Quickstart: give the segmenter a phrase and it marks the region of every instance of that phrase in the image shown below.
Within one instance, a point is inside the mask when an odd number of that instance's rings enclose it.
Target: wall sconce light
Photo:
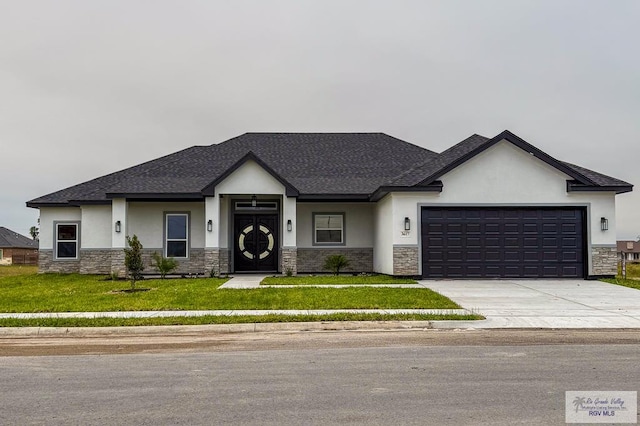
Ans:
[[[405,231],[409,231],[410,229],[410,219],[407,217],[405,217],[404,220],[404,229]]]
[[[115,222],[115,231],[116,233],[120,233],[121,231],[121,221],[119,220]]]
[[[289,218],[289,220],[287,220],[287,231],[291,232],[292,230],[292,222]]]
[[[255,194],[253,196],[252,194],[251,201],[251,207],[254,207],[254,209],[257,205],[257,198]]]
[[[608,219],[604,217],[601,217],[601,230],[603,231],[607,231],[608,229]]]
[[[212,232],[213,227],[213,223],[211,219],[209,219],[207,223],[207,230],[208,232]]]

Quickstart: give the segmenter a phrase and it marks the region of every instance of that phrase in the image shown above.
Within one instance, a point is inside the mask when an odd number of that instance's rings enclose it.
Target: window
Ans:
[[[188,257],[188,223],[189,221],[188,214],[166,214],[165,227],[166,225],[165,232],[166,237],[165,246],[165,257],[186,258]]]
[[[78,255],[78,224],[70,223],[58,223],[55,225],[56,233],[56,259],[77,259]]]
[[[344,213],[319,214],[319,213],[314,215],[314,244],[340,245],[344,245]]]
[[[4,259],[3,258],[3,249],[0,249],[0,260]]]

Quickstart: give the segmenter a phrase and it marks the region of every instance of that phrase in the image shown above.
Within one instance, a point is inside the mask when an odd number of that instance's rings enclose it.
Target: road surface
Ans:
[[[392,332],[256,333],[221,335],[71,339],[0,339],[0,414],[0,424],[53,424],[94,425],[117,424],[160,425],[164,424],[323,425],[339,424],[396,425],[463,425],[564,424],[565,390],[639,390],[640,378],[640,334],[636,331],[601,332],[573,331],[430,331]]]

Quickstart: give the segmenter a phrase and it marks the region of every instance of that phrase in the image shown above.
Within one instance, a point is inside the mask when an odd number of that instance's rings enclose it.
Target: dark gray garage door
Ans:
[[[422,250],[423,276],[427,278],[554,278],[584,278],[584,261],[585,209],[575,208],[426,208],[422,208]]]

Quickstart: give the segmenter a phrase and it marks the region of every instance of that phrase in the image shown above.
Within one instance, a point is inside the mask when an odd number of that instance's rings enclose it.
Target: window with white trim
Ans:
[[[55,235],[56,259],[78,259],[78,223],[56,223],[55,228],[56,230]]]
[[[0,260],[4,259],[3,258],[3,249],[0,249]]]
[[[174,213],[165,215],[165,257],[180,258],[187,258],[189,245],[188,236],[189,217],[188,214],[172,214]]]
[[[344,213],[316,213],[314,216],[314,244],[325,245],[344,245]]]

